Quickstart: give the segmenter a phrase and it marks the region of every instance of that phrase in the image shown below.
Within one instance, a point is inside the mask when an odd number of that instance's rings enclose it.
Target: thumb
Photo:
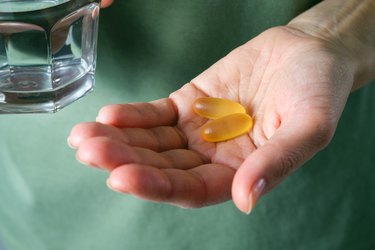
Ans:
[[[316,153],[328,144],[333,135],[335,126],[324,117],[314,116],[313,117],[310,112],[308,120],[302,113],[299,117],[294,117],[293,120],[284,122],[282,124],[275,133],[265,144],[261,146],[248,156],[237,171],[234,178],[232,186],[232,194],[233,200],[237,207],[243,212],[249,214],[257,201],[261,195],[269,191]]]

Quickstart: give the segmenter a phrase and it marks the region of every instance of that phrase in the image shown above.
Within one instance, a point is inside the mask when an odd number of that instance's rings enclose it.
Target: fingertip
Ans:
[[[239,210],[246,214],[250,214],[254,208],[257,202],[268,186],[268,178],[270,161],[270,157],[265,154],[261,151],[257,150],[250,155],[243,163],[237,171],[234,177],[232,187],[232,194],[233,200],[235,204]]]
[[[262,178],[255,182],[255,183],[252,187],[249,195],[248,204],[248,209],[246,213],[249,214],[250,214],[255,206],[258,202],[261,196],[264,192],[267,185],[266,179]]]
[[[243,185],[234,185],[233,183],[232,190],[232,198],[234,203],[238,209],[242,212],[246,214],[249,214],[249,212],[253,208],[249,207],[250,201],[249,202],[250,192],[246,189],[249,189],[245,187],[244,189]]]
[[[118,104],[111,104],[113,105],[108,105],[101,108],[96,118],[96,122],[102,123],[104,124],[113,125],[115,126],[119,124],[118,120],[122,118],[122,115],[124,112],[122,105]]]
[[[67,139],[67,145],[72,149],[77,149],[77,147],[72,144],[71,141],[70,136],[68,136]]]
[[[76,159],[79,163],[83,165],[92,167],[99,168],[99,166],[93,163],[92,158],[93,158],[91,153],[89,152],[91,151],[83,150],[81,149],[83,148],[78,148],[78,151],[76,153]]]
[[[102,136],[107,134],[107,131],[99,124],[95,122],[83,122],[76,125],[72,128],[69,136],[68,137],[68,144],[71,148],[76,149],[87,139],[92,138],[90,137]]]
[[[87,123],[81,123],[76,125],[71,129],[71,130],[67,140],[68,146],[73,149],[77,149],[82,141],[83,139],[83,133],[85,133],[86,129],[83,129],[86,127]]]
[[[250,188],[253,181],[253,179],[250,174],[247,170],[247,167],[242,164],[242,165],[237,171],[234,177],[232,185],[232,198],[234,203],[238,209],[242,212],[246,214],[250,213],[252,209],[252,203],[251,198],[252,198],[250,194],[251,192]]]
[[[106,184],[109,189],[115,192],[116,192],[125,194],[129,192],[127,192],[123,190],[121,190],[121,186],[122,187],[116,178],[109,178],[106,180]]]
[[[81,143],[76,153],[76,157],[77,161],[84,165],[95,167],[101,166],[103,161],[105,161],[102,156],[103,155],[102,153],[106,147],[102,141],[106,138],[101,139],[103,138],[96,139],[98,138],[94,138],[92,139],[88,139]]]
[[[235,204],[239,210],[248,215],[252,212],[255,206],[264,192],[266,188],[267,184],[266,179],[262,178],[257,181],[255,181],[253,185],[249,189],[247,185],[245,186],[240,187],[238,192],[237,193],[236,199],[234,199]]]
[[[107,186],[112,190],[116,192],[127,193],[128,193],[128,185],[129,183],[125,180],[129,179],[127,177],[127,172],[124,166],[120,166],[111,171],[111,172],[108,179],[107,180]]]

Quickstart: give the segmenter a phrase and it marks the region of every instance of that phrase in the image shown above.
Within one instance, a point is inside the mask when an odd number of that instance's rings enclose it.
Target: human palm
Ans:
[[[241,211],[248,212],[262,193],[267,192],[326,145],[332,136],[353,84],[353,76],[341,59],[341,55],[322,40],[317,39],[289,27],[281,27],[268,30],[244,45],[236,49],[197,77],[167,98],[148,103],[139,103],[105,106],[98,115],[98,123],[81,123],[71,131],[70,144],[78,149],[77,158],[88,165],[99,166],[110,171],[109,185],[115,190],[153,201],[170,203],[185,207],[198,207],[225,201],[232,198]],[[227,141],[217,143],[205,142],[200,135],[200,129],[208,120],[193,113],[192,104],[197,98],[205,96],[226,98],[241,103],[254,119],[254,127],[249,133]]]

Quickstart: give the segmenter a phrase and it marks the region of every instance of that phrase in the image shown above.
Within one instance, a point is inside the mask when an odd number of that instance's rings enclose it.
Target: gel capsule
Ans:
[[[252,128],[253,124],[253,119],[249,115],[242,113],[236,113],[219,118],[215,120],[210,121],[202,127],[201,134],[202,138],[206,141],[211,142],[216,142],[228,140],[234,138],[243,134],[247,132]]]
[[[216,119],[230,114],[237,113],[246,113],[245,109],[241,104],[231,101],[227,99],[207,97],[203,97],[205,98],[199,98],[194,102],[193,107],[194,112],[203,117],[211,119]]]

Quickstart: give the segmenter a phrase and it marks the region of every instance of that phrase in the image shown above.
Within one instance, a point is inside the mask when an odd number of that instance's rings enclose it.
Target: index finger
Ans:
[[[172,126],[176,125],[178,117],[178,113],[174,103],[170,98],[163,98],[155,101],[139,103],[117,104],[109,105],[104,107],[100,110],[97,118],[97,122],[114,126],[118,127],[137,128],[150,128],[160,126]]]

